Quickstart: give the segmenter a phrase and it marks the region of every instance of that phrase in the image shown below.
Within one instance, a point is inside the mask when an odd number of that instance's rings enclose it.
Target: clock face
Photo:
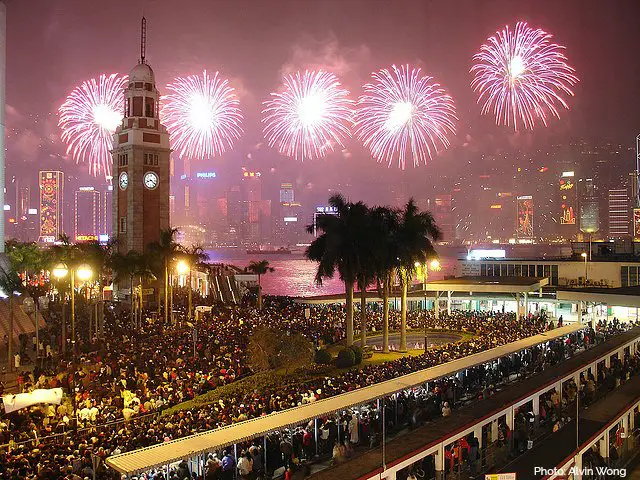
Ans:
[[[126,190],[128,186],[128,176],[127,172],[122,172],[119,177],[119,186],[121,190]]]
[[[159,181],[159,179],[158,175],[154,172],[146,172],[143,178],[143,182],[145,187],[151,190],[155,189],[158,185]]]

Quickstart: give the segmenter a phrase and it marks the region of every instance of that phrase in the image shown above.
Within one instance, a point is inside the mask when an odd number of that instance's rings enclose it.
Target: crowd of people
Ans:
[[[433,348],[418,356],[408,356],[378,365],[370,365],[329,376],[257,389],[243,396],[229,395],[212,404],[160,416],[163,409],[252,374],[245,354],[252,331],[261,326],[276,326],[281,332],[302,333],[317,345],[336,342],[344,336],[344,308],[337,305],[307,307],[283,297],[267,299],[261,311],[250,307],[217,305],[194,327],[164,325],[150,316],[139,329],[131,330],[129,313],[110,308],[106,310],[105,339],[100,339],[79,324],[77,353],[72,355],[73,345],[62,356],[61,321],[54,304],[47,319],[53,352],[62,361],[49,360],[36,366],[32,373],[22,375],[21,390],[61,387],[68,394],[60,406],[43,405],[0,417],[0,445],[5,445],[0,452],[0,478],[81,478],[97,467],[98,477],[110,475],[102,463],[106,456],[147,446],[267,414],[383,381],[533,335],[549,328],[543,315],[517,319],[514,314],[504,313],[454,311],[436,318],[432,312],[411,311],[408,317],[409,328],[437,328],[471,333],[470,339]],[[382,312],[376,308],[368,313],[371,330],[382,330]],[[456,398],[456,385],[443,385],[440,392],[447,404]],[[255,450],[247,449],[244,461],[234,459],[233,470],[254,461]],[[391,311],[390,320],[391,329],[399,329],[399,313]],[[359,420],[374,421],[367,414]],[[443,405],[436,405],[436,411],[445,410]],[[469,387],[463,383],[458,388]]]

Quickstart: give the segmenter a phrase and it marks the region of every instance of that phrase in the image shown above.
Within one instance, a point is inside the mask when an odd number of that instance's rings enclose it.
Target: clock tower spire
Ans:
[[[170,153],[169,136],[166,128],[159,121],[159,93],[156,87],[154,72],[146,62],[146,20],[143,16],[141,24],[141,42],[139,63],[130,72],[127,86],[124,90],[125,104],[124,118],[114,134],[114,148],[112,153],[114,178],[113,213],[113,236],[119,240],[118,247],[122,254],[132,250],[142,253],[149,243],[160,240],[160,231],[169,228],[169,189]]]

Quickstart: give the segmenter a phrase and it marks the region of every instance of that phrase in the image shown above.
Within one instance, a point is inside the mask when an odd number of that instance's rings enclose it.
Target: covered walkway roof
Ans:
[[[378,398],[386,397],[398,392],[444,377],[449,376],[457,372],[554,339],[576,331],[584,327],[577,322],[557,329],[449,362],[353,391],[275,413],[153,446],[109,457],[106,461],[108,466],[123,474],[130,475],[143,472],[193,456],[217,450],[226,446],[256,438],[285,427],[306,423],[310,420],[370,402]]]
[[[430,282],[425,285],[426,291],[444,291],[474,293],[508,293],[512,294],[521,293],[530,293],[537,292],[543,287],[548,285],[549,281],[547,277],[519,277],[503,276],[499,277],[475,276],[466,276]]]
[[[591,287],[572,289],[558,289],[556,293],[556,300],[576,303],[581,302],[588,302],[616,306],[636,308],[640,308],[640,286],[634,286],[630,287],[610,288]]]
[[[445,292],[449,291],[469,294],[474,293],[482,293],[493,298],[503,298],[515,294],[539,292],[540,288],[547,286],[550,281],[545,277],[499,277],[466,276],[434,281],[415,285],[416,290],[410,290],[407,295],[409,299],[422,300],[426,295],[431,299],[436,299],[436,292]],[[345,293],[295,298],[296,303],[317,304],[339,303],[345,301]],[[377,291],[366,291],[367,302],[381,302],[382,300]],[[400,298],[398,291],[393,291],[389,297],[390,301]],[[359,297],[359,292],[354,292],[354,297]]]

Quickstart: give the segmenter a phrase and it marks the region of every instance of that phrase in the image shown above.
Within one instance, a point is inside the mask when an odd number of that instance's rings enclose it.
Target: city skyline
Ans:
[[[345,149],[316,162],[298,163],[265,146],[261,130],[260,103],[280,82],[281,73],[307,67],[333,69],[351,91],[357,93],[372,70],[395,63],[413,63],[424,66],[451,90],[460,111],[460,124],[450,150],[435,158],[426,169],[408,170],[421,179],[447,172],[447,165],[466,166],[469,152],[481,151],[490,154],[509,148],[597,137],[611,138],[615,143],[631,141],[639,118],[632,102],[624,101],[631,93],[634,63],[621,61],[620,46],[637,38],[625,13],[632,3],[620,2],[612,9],[578,9],[573,1],[559,6],[543,3],[535,15],[525,4],[518,7],[500,1],[485,11],[467,3],[470,11],[461,18],[442,2],[403,2],[397,10],[416,14],[405,19],[398,14],[383,17],[381,9],[362,9],[362,2],[352,1],[346,3],[342,21],[328,16],[329,3],[317,7],[319,16],[309,32],[298,25],[297,20],[304,21],[305,14],[289,2],[273,2],[266,12],[250,3],[244,3],[245,18],[239,20],[224,1],[217,10],[203,4],[203,18],[215,14],[210,21],[223,26],[232,21],[249,26],[261,21],[260,14],[279,19],[289,28],[261,32],[240,38],[226,27],[213,32],[208,28],[187,32],[167,25],[169,10],[162,6],[147,12],[152,28],[149,33],[150,61],[158,72],[160,93],[166,93],[166,86],[175,76],[199,72],[203,67],[223,72],[234,82],[245,112],[245,134],[233,150],[208,162],[223,174],[241,163],[254,169],[290,171],[305,183],[317,183],[321,173],[340,166],[347,175],[356,179],[363,169],[400,179],[403,175],[377,164],[355,139],[348,140]],[[106,71],[126,71],[137,40],[137,19],[126,18],[122,36],[107,36],[107,32],[116,25],[117,1],[105,6],[100,21],[88,32],[76,19],[93,18],[78,1],[59,2],[55,8],[34,0],[9,4],[7,89],[8,157],[9,173],[19,173],[22,164],[36,162],[50,169],[59,169],[73,162],[65,155],[54,113],[68,92],[78,83]],[[511,129],[496,127],[490,118],[481,117],[469,85],[471,54],[503,23],[511,23],[523,18],[554,33],[554,39],[564,45],[581,78],[571,102],[572,110],[564,112],[560,120],[551,121],[549,128],[515,134]],[[31,64],[22,60],[42,54],[33,41],[20,38],[28,30],[41,32],[54,43],[66,38],[82,37],[94,52],[91,56],[73,43],[56,64],[38,62],[47,80],[45,88],[29,89]],[[431,19],[437,15],[452,19],[450,26],[458,35],[445,31]],[[260,50],[254,39],[272,46],[256,62],[249,47]],[[374,35],[358,25],[368,20],[382,26]],[[39,15],[27,17],[23,5],[40,6]],[[13,22],[41,27],[16,31]],[[586,59],[599,52],[603,53],[596,67]],[[420,20],[429,27],[426,33],[412,27]],[[585,28],[597,19],[602,27],[595,30]],[[10,55],[19,44],[22,56]],[[393,26],[404,34],[391,36]],[[144,1],[135,4],[143,14]],[[80,173],[88,169],[88,164],[81,164]],[[201,35],[194,44],[195,31]],[[218,41],[208,43],[210,36]]]

